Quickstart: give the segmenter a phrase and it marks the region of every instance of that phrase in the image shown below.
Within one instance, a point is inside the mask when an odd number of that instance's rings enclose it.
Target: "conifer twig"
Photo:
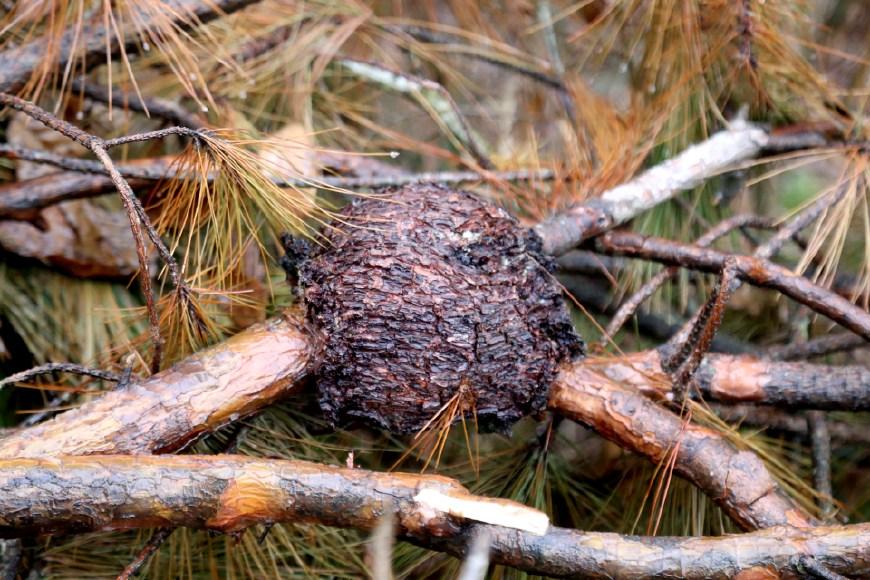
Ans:
[[[121,376],[112,372],[99,369],[95,369],[72,363],[58,362],[60,363],[49,363],[42,365],[11,375],[0,380],[0,388],[19,382],[23,382],[40,375],[58,372],[71,373],[81,375],[89,376],[112,382],[117,382],[121,380]]]
[[[140,134],[105,140],[86,132],[42,109],[33,103],[7,93],[0,93],[0,104],[18,110],[51,129],[82,145],[93,153],[104,167],[119,193],[128,217],[136,246],[140,270],[140,283],[145,299],[154,354],[151,365],[152,372],[157,372],[160,368],[163,352],[163,341],[161,336],[155,295],[150,274],[150,268],[144,236],[147,236],[168,268],[173,284],[176,288],[184,285],[177,263],[151,223],[147,214],[129,184],[116,167],[107,150],[116,146],[175,134],[197,138],[201,136],[201,131],[180,127],[176,127]]]
[[[734,280],[776,290],[870,341],[870,314],[844,298],[817,285],[803,277],[779,265],[762,258],[738,255],[699,246],[622,232],[611,232],[596,238],[596,248],[604,254],[639,258],[711,273],[720,273],[728,259],[733,259],[737,275]],[[681,344],[694,325],[694,320],[675,336],[673,344]],[[728,287],[729,292],[734,292],[734,281]]]
[[[659,272],[630,297],[624,301],[609,323],[604,333],[596,346],[598,350],[603,350],[630,317],[635,313],[642,303],[652,296],[656,291],[679,272],[679,267],[669,266]],[[726,235],[735,229],[747,227],[754,227],[767,228],[771,226],[772,220],[758,216],[748,214],[735,216],[722,221],[695,242],[699,247],[707,247],[720,238]]]

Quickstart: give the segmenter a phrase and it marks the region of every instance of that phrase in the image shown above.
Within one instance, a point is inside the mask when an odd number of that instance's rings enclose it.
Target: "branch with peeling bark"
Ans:
[[[693,388],[702,399],[727,403],[751,403],[768,405],[786,409],[802,409],[864,411],[870,410],[870,369],[862,366],[835,366],[762,360],[751,357],[708,354],[694,378]],[[662,353],[658,350],[650,350],[617,357],[587,360],[584,366],[595,369],[617,383],[630,386],[655,400],[670,399],[670,378],[663,368]]]
[[[649,170],[627,183],[603,193],[592,201],[565,211],[550,218],[535,227],[535,231],[543,238],[545,252],[554,255],[559,255],[573,248],[585,240],[626,222],[682,192],[696,187],[705,180],[759,154],[769,141],[769,135],[759,127],[740,121],[735,121],[728,130],[713,135],[710,139],[691,147],[676,157]]]
[[[798,574],[803,570],[801,556],[808,556],[841,575],[870,573],[870,524],[802,529],[781,526],[750,534],[710,538],[640,537],[584,532],[551,527],[545,514],[515,502],[472,495],[457,482],[440,476],[374,472],[294,461],[264,460],[231,456],[182,456],[148,457],[94,456],[0,460],[0,537],[19,537],[37,534],[126,529],[173,525],[237,534],[256,524],[303,522],[372,531],[384,515],[394,514],[396,535],[415,544],[461,556],[468,552],[471,540],[484,532],[490,539],[491,561],[532,573],[556,576],[599,575],[638,577],[729,578],[739,573]]]

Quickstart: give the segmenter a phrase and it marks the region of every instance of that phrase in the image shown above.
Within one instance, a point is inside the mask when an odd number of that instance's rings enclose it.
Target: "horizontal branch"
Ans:
[[[863,366],[835,366],[762,360],[744,356],[707,354],[695,376],[693,386],[704,400],[731,403],[756,403],[790,409],[804,409],[862,411],[870,411],[870,368]],[[655,400],[670,399],[670,376],[662,369],[662,355],[657,349],[620,356],[586,361],[586,367],[592,368],[624,386],[629,386]]]
[[[90,160],[65,157],[39,150],[28,150],[0,143],[0,157],[38,162],[62,168],[68,171],[32,179],[0,185],[0,219],[30,220],[37,216],[39,210],[67,200],[95,197],[115,191],[115,186],[101,163]],[[453,171],[445,172],[365,176],[329,176],[301,180],[292,176],[271,176],[272,181],[280,187],[288,187],[354,190],[393,187],[422,182],[454,184],[488,181],[547,181],[555,178],[555,172],[547,169],[521,169],[513,171],[491,172]],[[158,158],[135,160],[117,166],[118,172],[136,189],[153,185],[161,181],[189,179],[193,176],[184,171],[177,171],[174,165],[177,158],[172,155]],[[335,161],[336,156],[327,152],[317,152],[315,163],[321,158],[327,163]],[[206,179],[210,184],[216,176],[207,175]]]
[[[768,260],[725,252],[659,238],[648,237],[637,234],[621,232],[611,232],[595,239],[596,249],[607,255],[625,256],[650,260],[669,265],[684,267],[719,275],[728,259],[733,259],[738,278],[752,285],[774,289],[834,321],[870,342],[870,313],[842,297],[819,286],[804,277]]]
[[[472,495],[456,481],[438,476],[379,472],[319,465],[300,461],[263,460],[233,456],[180,456],[146,457],[97,456],[0,460],[0,537],[16,537],[36,534],[126,529],[173,525],[233,533],[261,523],[304,522],[371,531],[385,514],[394,513],[396,534],[406,541],[463,557],[475,537],[484,532],[490,539],[491,561],[531,573],[558,576],[732,578],[741,573],[795,575],[802,572],[802,555],[837,573],[855,575],[870,574],[870,524],[804,529],[782,526],[750,534],[703,538],[621,536],[617,534],[582,532],[548,526],[546,515],[515,502]]]
[[[0,92],[14,92],[29,80],[34,71],[46,67],[45,54],[47,47],[54,47],[58,69],[62,69],[73,58],[81,59],[80,67],[87,68],[105,61],[107,53],[114,58],[119,58],[119,49],[133,50],[140,40],[139,33],[149,23],[139,18],[132,18],[133,24],[121,28],[119,36],[109,33],[101,17],[94,22],[80,27],[70,26],[59,39],[49,38],[38,38],[30,42],[0,52]],[[171,0],[166,7],[179,30],[185,30],[239,10],[259,0]],[[125,41],[125,46],[121,46],[119,37]]]

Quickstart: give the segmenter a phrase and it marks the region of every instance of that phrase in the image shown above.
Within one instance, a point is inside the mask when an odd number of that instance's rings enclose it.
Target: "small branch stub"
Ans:
[[[455,191],[427,183],[383,191],[380,196],[358,200],[342,211],[347,231],[327,230],[321,251],[300,266],[299,278],[311,321],[327,336],[325,358],[318,375],[320,403],[328,418],[339,424],[358,418],[400,434],[424,429],[435,416],[449,420],[475,415],[481,430],[504,430],[522,417],[543,410],[558,363],[582,353],[582,341],[575,333],[559,288],[548,272],[549,261],[541,252],[540,239],[505,212],[464,191]]]

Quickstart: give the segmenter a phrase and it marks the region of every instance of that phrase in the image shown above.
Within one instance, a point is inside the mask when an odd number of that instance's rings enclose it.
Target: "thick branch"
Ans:
[[[750,357],[708,354],[694,378],[693,388],[706,400],[733,403],[743,402],[775,406],[779,408],[862,411],[870,411],[870,369],[863,366],[835,366],[801,363],[793,363],[754,359]],[[662,355],[657,349],[621,356],[586,361],[585,366],[624,386],[630,386],[656,400],[670,399],[671,380],[662,367]]]
[[[594,367],[580,362],[565,367],[551,389],[548,404],[550,408],[590,427],[612,441],[657,463],[666,461],[675,453],[674,470],[699,488],[739,525],[746,530],[782,525],[809,526],[812,521],[778,487],[762,461],[752,452],[738,449],[718,432],[698,426],[647,399],[639,391],[625,387]]]
[[[123,529],[171,525],[203,528],[226,533],[241,531],[253,525],[280,522],[307,522],[365,530],[373,529],[384,514],[394,510],[398,536],[422,546],[462,556],[479,532],[489,534],[493,562],[509,565],[531,573],[561,576],[732,578],[741,573],[797,575],[801,570],[797,555],[806,555],[837,573],[855,575],[870,573],[870,524],[804,529],[777,527],[751,534],[712,538],[636,537],[605,533],[587,533],[547,526],[546,515],[514,502],[471,495],[458,482],[438,476],[375,472],[292,461],[263,460],[231,456],[183,456],[143,457],[102,456],[78,458],[0,460],[0,536],[13,537],[36,534]]]
[[[199,353],[141,384],[105,394],[100,399],[0,441],[0,457],[36,457],[79,454],[167,452],[180,448],[195,438],[264,407],[294,391],[294,383],[300,381],[317,360],[317,350],[298,318],[278,319],[239,334],[228,341]],[[680,417],[633,390],[620,386],[586,361],[579,361],[564,370],[551,389],[550,408],[592,426],[607,437],[653,461],[660,461],[673,443],[680,440],[677,472],[694,482],[742,526],[750,528],[784,524],[808,525],[810,519],[777,490],[763,463],[749,451],[739,451],[716,432],[684,424]],[[627,411],[618,411],[609,398],[634,407],[637,413],[629,417]],[[732,457],[732,467],[724,469],[721,458]],[[737,473],[744,474],[749,480],[734,478]],[[690,451],[698,453],[694,459],[685,455]]]
[[[135,454],[169,452],[182,448],[200,436],[253,413],[294,392],[316,358],[316,347],[300,322],[283,316],[251,328],[214,347],[204,350],[141,383],[107,393],[75,410],[63,413],[50,420],[0,440],[0,457],[41,457],[65,454]]]

